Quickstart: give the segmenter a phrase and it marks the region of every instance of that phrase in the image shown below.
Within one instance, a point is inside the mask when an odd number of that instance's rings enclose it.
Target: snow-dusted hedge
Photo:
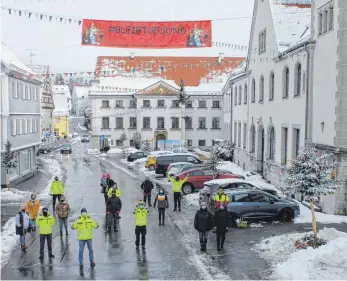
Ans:
[[[234,144],[228,141],[225,141],[218,144],[214,145],[213,150],[213,154],[216,154],[220,159],[228,161],[232,161],[233,159],[234,148]]]

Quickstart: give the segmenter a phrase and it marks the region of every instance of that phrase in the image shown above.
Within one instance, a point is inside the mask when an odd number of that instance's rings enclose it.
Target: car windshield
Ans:
[[[62,147],[71,147],[71,145],[69,144],[63,144]]]
[[[83,137],[88,137],[88,135],[83,135]]]

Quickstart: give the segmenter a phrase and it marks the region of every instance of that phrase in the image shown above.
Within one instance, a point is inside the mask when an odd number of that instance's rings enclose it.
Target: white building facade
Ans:
[[[233,73],[226,86],[231,88],[232,115],[231,120],[232,133],[229,137],[235,145],[234,161],[243,168],[259,172],[269,181],[275,185],[279,186],[283,184],[287,168],[291,160],[297,156],[300,148],[304,143],[307,132],[306,116],[307,100],[307,72],[310,50],[310,31],[311,9],[307,4],[299,5],[287,5],[286,1],[255,0],[248,55],[245,63]]]
[[[220,85],[219,91],[211,92],[186,90],[190,98],[186,105],[182,109],[177,100],[177,95],[179,91],[178,87],[172,83],[167,81],[152,81],[148,79],[142,79],[142,85],[147,85],[140,90],[133,92],[118,92],[92,89],[89,96],[92,106],[92,116],[93,146],[100,148],[100,137],[107,139],[108,145],[120,147],[127,146],[133,146],[133,136],[135,132],[140,133],[142,140],[148,140],[153,141],[154,148],[163,149],[157,146],[160,139],[168,146],[163,148],[168,149],[172,142],[184,139],[187,147],[192,149],[198,147],[208,149],[212,147],[215,140],[223,138],[222,126],[223,124],[223,113],[222,106],[223,98]],[[120,138],[125,134],[126,140]]]
[[[1,119],[0,123],[1,135],[1,150],[4,151],[6,140],[10,141],[17,160],[17,167],[8,169],[8,174],[5,168],[1,167],[1,185],[5,186],[9,183],[15,184],[35,175],[37,171],[36,158],[38,147],[41,142],[40,122],[41,116],[41,106],[40,99],[42,90],[41,81],[35,78],[35,74],[27,67],[8,49],[6,45],[1,44],[1,72],[0,76],[1,106]]]
[[[54,85],[52,89],[54,103],[55,107],[53,112],[54,128],[54,137],[64,137],[69,135],[69,119],[71,106],[70,101],[71,103],[71,97],[69,87],[66,85]]]

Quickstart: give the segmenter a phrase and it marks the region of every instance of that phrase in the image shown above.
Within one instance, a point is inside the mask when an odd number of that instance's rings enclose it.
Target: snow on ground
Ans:
[[[96,148],[91,148],[93,149],[88,149],[87,152],[87,154],[92,155],[100,155],[100,151]]]
[[[125,149],[125,152],[128,154],[139,151],[139,150],[133,147],[129,147]]]
[[[347,223],[347,216],[343,216],[326,214],[319,212],[315,212],[316,219],[318,223]],[[298,217],[294,219],[294,223],[311,223],[312,219],[311,210],[303,205],[299,202],[298,202],[300,206],[300,214]]]
[[[3,267],[7,262],[14,248],[19,246],[19,237],[15,233],[15,218],[13,217],[6,222],[1,231],[1,267]],[[40,201],[46,200],[50,198],[49,192],[51,184],[57,175],[59,179],[63,176],[63,172],[57,160],[51,159],[41,159],[45,162],[45,166],[48,167],[48,172],[52,175],[50,179],[47,183],[45,189],[39,193],[37,197]],[[21,203],[29,200],[30,196],[33,192],[25,191],[20,191],[16,189],[11,189],[9,192],[7,189],[1,191],[1,203],[4,200],[12,202],[17,202]],[[41,201],[41,208],[42,209],[43,205]]]
[[[193,206],[199,206],[199,193],[190,193],[192,194],[188,194],[183,197],[185,201],[186,201],[188,205]]]
[[[112,148],[106,153],[111,154],[121,154],[122,152],[122,150],[118,148]]]
[[[268,262],[272,264],[273,268],[273,278],[277,279],[296,280],[304,280],[311,279],[316,280],[333,279],[337,280],[342,279],[347,279],[347,257],[344,252],[347,246],[347,233],[341,232],[333,228],[325,228],[319,232],[318,236],[328,241],[326,245],[321,246],[316,249],[310,247],[306,249],[296,249],[294,246],[295,241],[304,237],[306,233],[298,233],[281,235],[262,240],[259,244],[255,246],[255,250]]]
[[[104,157],[108,155],[105,153],[100,154],[101,157]]]
[[[198,148],[195,148],[193,151],[198,155],[199,155],[203,156],[207,158],[211,157],[211,153],[206,151],[204,151]]]
[[[264,226],[260,223],[252,223],[248,225],[250,226],[248,227],[253,228],[261,228]]]

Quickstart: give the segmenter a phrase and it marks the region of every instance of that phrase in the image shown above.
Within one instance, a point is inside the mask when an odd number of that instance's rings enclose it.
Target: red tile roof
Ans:
[[[179,86],[181,78],[183,78],[185,86],[198,86],[202,78],[210,79],[211,72],[230,73],[233,69],[237,68],[244,59],[243,57],[227,57],[222,59],[222,63],[218,65],[218,57],[157,57],[135,56],[132,60],[130,56],[102,56],[97,58],[96,70],[97,76],[102,76],[113,77],[120,76],[131,77],[132,72],[134,76],[151,77],[161,77],[168,80],[173,80]]]

